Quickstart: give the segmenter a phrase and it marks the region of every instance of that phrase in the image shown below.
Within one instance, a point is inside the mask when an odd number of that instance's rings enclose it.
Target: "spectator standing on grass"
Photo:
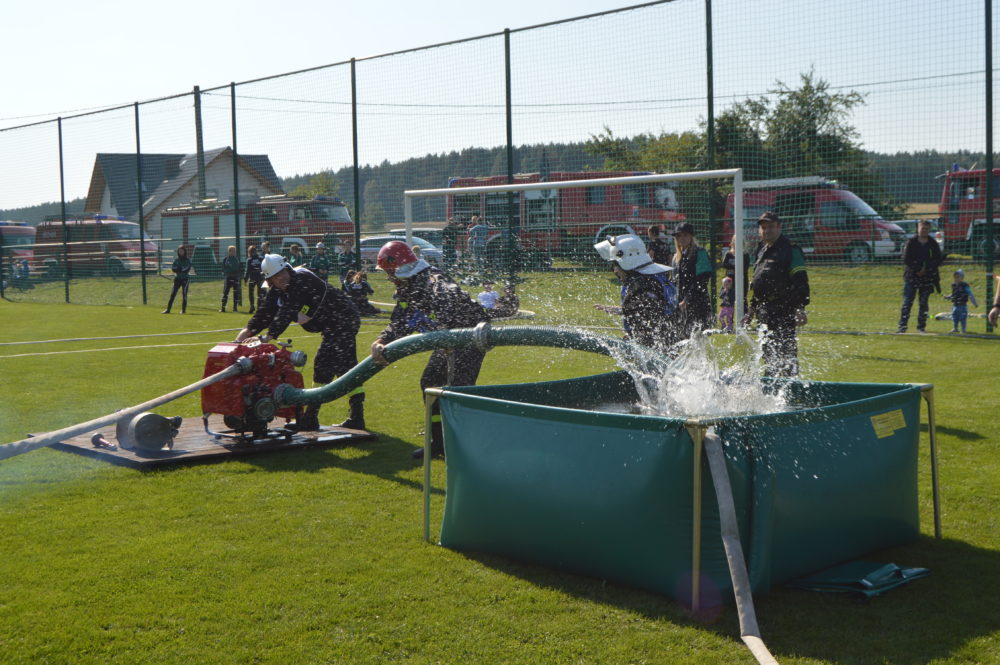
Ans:
[[[249,305],[249,313],[255,313],[255,305],[254,294],[256,289],[260,300],[263,301],[264,293],[261,289],[261,284],[263,280],[261,269],[262,257],[258,255],[256,246],[250,245],[247,249],[247,259],[243,279],[247,286]]]
[[[667,266],[671,265],[673,250],[664,237],[664,230],[662,225],[654,224],[649,226],[647,231],[648,239],[648,252],[651,259],[656,263]]]
[[[687,339],[696,331],[712,325],[712,311],[708,285],[713,271],[707,252],[697,243],[694,226],[688,222],[681,222],[676,228],[674,234],[675,251],[671,265],[673,272],[672,277],[676,286],[682,338]]]
[[[290,253],[288,259],[289,265],[293,268],[306,265],[306,258],[302,252],[301,246],[295,243],[290,246]]]
[[[469,243],[473,258],[478,268],[482,268],[484,263],[487,238],[489,231],[488,226],[482,222],[480,216],[473,216],[470,222],[469,233]]]
[[[222,268],[224,279],[224,285],[220,308],[219,312],[225,312],[225,310],[230,290],[233,292],[233,312],[236,312],[238,307],[242,304],[242,291],[240,283],[241,275],[243,271],[243,266],[237,254],[237,249],[234,245],[230,245],[227,249],[227,255],[222,262]]]
[[[354,239],[351,237],[346,237],[342,242],[341,251],[337,260],[340,280],[342,287],[346,281],[348,272],[355,268],[358,262],[358,256],[354,249]]]
[[[943,296],[952,302],[952,318],[953,326],[952,333],[966,333],[968,312],[967,303],[971,301],[974,307],[979,307],[970,285],[964,281],[965,274],[963,269],[956,269],[953,274],[953,280],[951,294]]]
[[[327,282],[332,265],[330,258],[326,253],[326,246],[322,241],[315,244],[315,253],[309,264],[310,270],[320,278]]]
[[[182,292],[182,314],[186,313],[187,300],[189,284],[189,274],[193,264],[187,256],[187,252],[184,246],[179,246],[176,251],[177,258],[172,263],[171,270],[174,274],[173,286],[166,309],[161,312],[163,314],[169,314],[178,291]]]
[[[1000,274],[994,277],[996,280],[994,298],[991,308],[989,311],[987,316],[989,324],[994,327],[996,326],[1000,317]]]
[[[926,332],[930,296],[933,290],[940,292],[940,278],[938,269],[943,260],[943,254],[937,242],[930,234],[930,220],[923,219],[918,222],[916,235],[908,240],[903,250],[904,274],[903,298],[897,332],[906,333],[914,298],[919,297],[917,324],[917,332]]]
[[[797,348],[796,327],[807,323],[806,307],[810,301],[810,292],[803,252],[782,233],[780,218],[775,212],[767,211],[758,218],[758,232],[760,241],[754,254],[754,263],[750,289],[751,295],[749,308],[743,322],[747,326],[754,319],[765,328],[761,341],[765,375],[777,377],[796,377],[799,371]]]

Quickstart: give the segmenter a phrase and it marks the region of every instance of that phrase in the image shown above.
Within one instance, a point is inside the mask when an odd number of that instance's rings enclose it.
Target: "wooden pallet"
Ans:
[[[92,433],[78,436],[52,445],[52,448],[82,455],[111,463],[139,469],[148,469],[160,466],[194,464],[262,453],[303,448],[340,446],[376,440],[377,436],[369,432],[330,426],[315,432],[294,433],[290,437],[276,436],[270,439],[252,443],[240,443],[206,433],[201,418],[188,418],[183,420],[171,449],[153,450],[119,448],[115,450],[94,447],[91,441]],[[101,430],[108,442],[118,445],[113,427]]]

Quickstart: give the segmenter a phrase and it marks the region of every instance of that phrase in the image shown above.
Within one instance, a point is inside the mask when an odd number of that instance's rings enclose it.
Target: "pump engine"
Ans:
[[[217,344],[209,351],[203,377],[211,376],[246,357],[252,363],[252,369],[205,387],[201,390],[203,418],[206,430],[218,437],[208,429],[208,417],[213,413],[222,415],[225,425],[238,434],[234,437],[242,441],[264,439],[269,437],[269,424],[276,416],[290,420],[297,417],[297,407],[278,407],[273,396],[275,388],[284,383],[299,388],[304,388],[302,375],[296,368],[306,364],[306,354],[301,351],[289,351],[290,343],[269,343],[263,338],[253,338],[242,343],[226,342]]]

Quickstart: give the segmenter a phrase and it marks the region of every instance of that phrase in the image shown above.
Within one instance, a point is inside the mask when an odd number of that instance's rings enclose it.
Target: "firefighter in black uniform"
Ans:
[[[765,376],[794,377],[798,375],[796,327],[806,324],[806,308],[810,300],[810,292],[803,251],[782,234],[780,219],[774,212],[767,211],[758,218],[758,230],[761,241],[755,251],[751,287],[750,306],[743,323],[748,324],[754,319],[767,328],[762,343]]]
[[[326,384],[353,368],[357,363],[356,338],[360,325],[360,316],[350,299],[342,292],[321,279],[305,267],[292,268],[281,255],[269,254],[264,257],[261,264],[262,275],[269,283],[268,293],[257,312],[238,335],[236,341],[240,342],[268,328],[269,337],[280,336],[294,320],[305,330],[322,333],[322,340],[314,360],[313,381],[318,384]],[[359,387],[350,396],[350,417],[339,426],[354,429],[364,429],[364,391]],[[319,418],[320,405],[308,405],[292,428],[298,431],[314,431],[320,429]]]
[[[397,303],[388,325],[371,346],[372,357],[378,364],[388,364],[383,355],[385,345],[406,335],[434,330],[473,327],[488,319],[487,312],[443,273],[433,268],[423,259],[418,259],[406,242],[392,241],[380,248],[377,261],[379,266],[396,286]],[[449,350],[434,350],[420,380],[421,391],[429,387],[475,385],[485,354],[474,346]],[[435,404],[431,423],[432,453],[437,456],[443,455],[444,449],[439,407]],[[421,458],[424,452],[422,448],[414,450],[414,457]],[[453,375],[449,377],[449,355],[452,361]]]
[[[621,281],[621,306],[594,305],[596,309],[613,314],[622,314],[623,326],[628,338],[639,344],[660,350],[665,353],[678,341],[680,332],[676,314],[677,300],[675,288],[668,278],[671,268],[653,261],[641,238],[632,234],[623,234],[594,245],[595,249],[601,257],[610,262],[616,275]]]
[[[257,288],[259,299],[262,304],[265,295],[261,287],[262,278],[261,267],[262,258],[258,255],[256,246],[252,245],[247,248],[247,260],[243,280],[247,284],[249,304],[249,313],[255,313],[255,305],[254,292]]]

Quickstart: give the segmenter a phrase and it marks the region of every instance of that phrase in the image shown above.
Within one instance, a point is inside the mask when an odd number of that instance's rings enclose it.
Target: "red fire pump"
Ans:
[[[286,430],[274,433],[269,432],[268,425],[276,416],[290,420],[297,417],[299,407],[278,407],[273,397],[274,390],[281,384],[288,384],[298,388],[304,388],[302,375],[296,368],[306,364],[306,354],[301,351],[289,351],[290,343],[269,343],[262,336],[241,342],[220,342],[209,351],[203,377],[208,377],[238,362],[251,362],[252,369],[205,387],[201,390],[203,419],[206,432],[218,438],[226,436],[245,442],[269,438],[276,434],[288,438],[291,434]],[[208,419],[212,413],[221,414],[225,424],[237,434],[220,434],[209,430]]]

